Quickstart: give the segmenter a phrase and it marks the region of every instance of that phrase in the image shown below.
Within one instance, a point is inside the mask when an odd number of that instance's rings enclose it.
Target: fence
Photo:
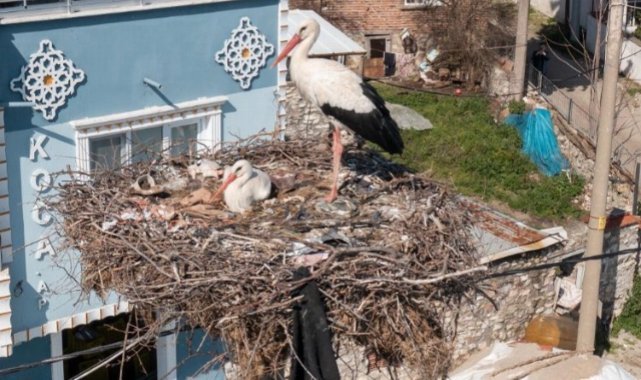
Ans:
[[[533,66],[529,64],[527,77],[529,86],[537,90],[540,95],[549,103],[570,126],[579,132],[591,142],[595,147],[597,140],[597,125],[598,127],[597,112],[591,115],[589,111],[580,106],[569,96],[563,90],[559,88],[548,78],[540,71]],[[625,141],[619,141],[615,138],[613,145],[613,162],[619,165],[629,178],[634,178],[633,174],[635,170],[637,155],[630,151],[625,145]]]

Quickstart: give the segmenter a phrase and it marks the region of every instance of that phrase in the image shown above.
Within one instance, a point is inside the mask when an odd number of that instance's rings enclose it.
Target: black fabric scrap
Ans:
[[[314,280],[307,283],[292,294],[293,298],[302,294],[303,298],[293,306],[293,343],[295,356],[292,361],[290,380],[341,380],[331,342],[331,336],[320,292]],[[294,281],[309,277],[310,273],[306,267],[300,267],[294,273]]]

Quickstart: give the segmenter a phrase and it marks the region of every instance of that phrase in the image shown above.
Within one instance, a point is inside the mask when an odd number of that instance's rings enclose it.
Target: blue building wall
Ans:
[[[225,380],[223,369],[219,366],[212,366],[206,371],[200,371],[204,366],[214,358],[224,353],[224,348],[221,341],[214,341],[206,336],[202,330],[199,329],[192,332],[183,332],[178,335],[176,352],[177,374],[177,379],[210,380]]]
[[[35,363],[41,361],[50,357],[50,337],[36,338],[27,344],[20,345],[14,348],[12,356],[7,358],[0,358],[0,369],[4,369],[13,368],[26,363]],[[43,380],[51,378],[51,365],[42,365],[36,367],[5,375],[0,376],[4,380]]]
[[[31,173],[37,168],[47,169],[51,173],[76,166],[75,147],[75,131],[68,122],[84,118],[100,116],[221,95],[228,96],[229,100],[223,107],[223,138],[228,141],[236,136],[247,136],[264,129],[272,130],[276,122],[277,102],[275,94],[278,71],[265,66],[253,81],[251,89],[245,92],[213,58],[243,16],[249,17],[274,47],[278,47],[278,0],[247,0],[222,3],[42,22],[0,26],[0,102],[22,100],[21,95],[8,89],[10,81],[19,75],[21,68],[38,48],[41,40],[48,39],[86,74],[86,78],[52,122],[45,120],[40,112],[25,108],[9,108],[5,110],[6,146],[11,212],[12,241],[14,249],[13,262],[10,267],[12,290],[20,285],[22,292],[11,299],[13,332],[39,326],[46,322],[99,306],[102,302],[95,297],[78,302],[78,288],[68,275],[68,270],[78,275],[77,261],[69,258],[58,263],[65,267],[59,269],[49,255],[38,261],[34,255],[36,244],[43,236],[50,236],[54,247],[56,243],[52,226],[40,226],[31,219],[31,212],[38,195],[29,185]],[[39,134],[49,137],[43,146],[50,158],[29,159],[29,139]],[[42,279],[49,288],[44,297],[49,301],[45,307],[38,309],[38,284]],[[148,77],[164,85],[159,92],[142,83],[143,77]],[[268,61],[268,65],[276,58],[273,54]],[[108,302],[116,301],[115,294]]]

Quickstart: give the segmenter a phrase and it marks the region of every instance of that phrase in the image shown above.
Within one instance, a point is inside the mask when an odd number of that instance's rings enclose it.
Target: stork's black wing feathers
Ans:
[[[386,151],[390,153],[402,153],[404,148],[404,144],[402,140],[398,126],[390,115],[389,111],[386,107],[384,101],[374,88],[365,82],[360,84],[364,96],[372,102],[374,109],[368,113],[360,113],[335,106],[326,103],[321,106],[321,110],[327,115],[333,117],[347,127],[365,139],[377,144]]]

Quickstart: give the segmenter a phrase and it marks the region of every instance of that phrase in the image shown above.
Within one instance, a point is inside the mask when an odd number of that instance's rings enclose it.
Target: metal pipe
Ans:
[[[29,107],[33,107],[36,105],[35,104],[31,102],[19,101],[12,101],[14,102],[9,102],[1,103],[0,105],[6,108]]]
[[[163,87],[162,86],[161,84],[150,79],[146,77],[143,80],[143,82],[149,86],[159,90]]]

